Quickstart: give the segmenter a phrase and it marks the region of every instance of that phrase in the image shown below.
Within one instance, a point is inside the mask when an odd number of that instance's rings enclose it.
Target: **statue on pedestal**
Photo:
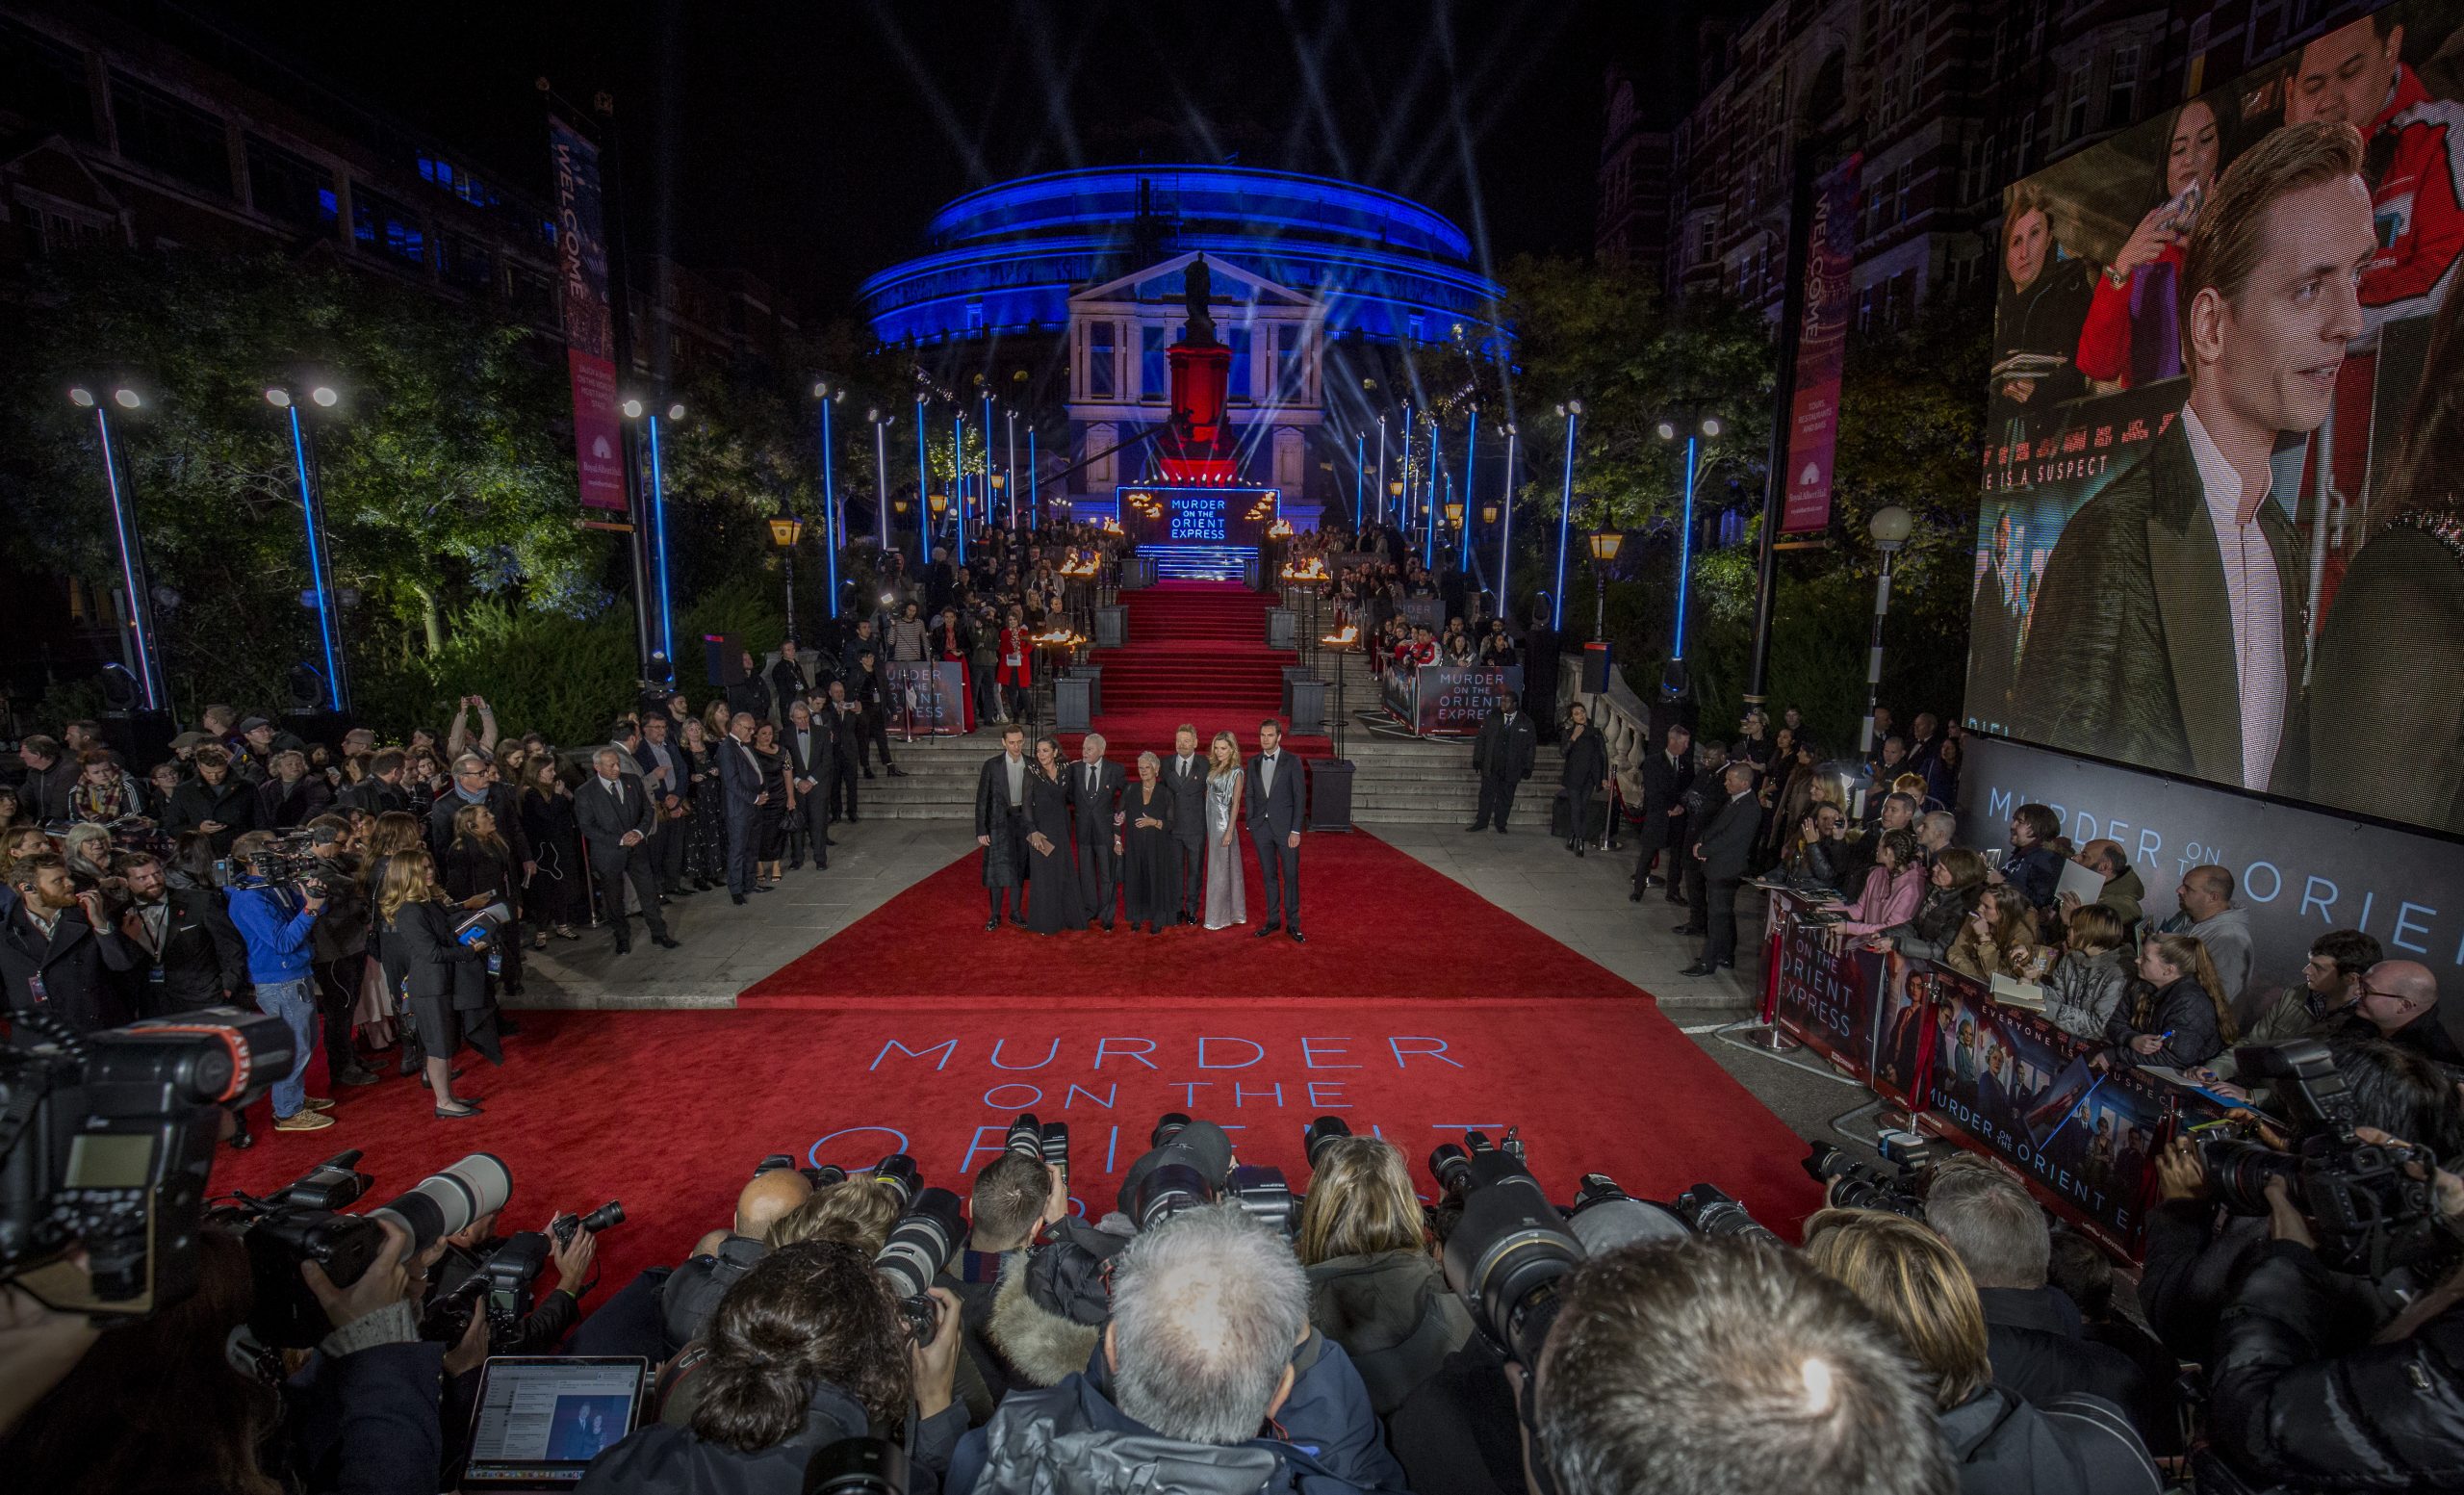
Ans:
[[[1211,271],[1201,254],[1191,262],[1184,271],[1184,297],[1187,319],[1183,341],[1193,345],[1211,345],[1217,342],[1211,312]]]

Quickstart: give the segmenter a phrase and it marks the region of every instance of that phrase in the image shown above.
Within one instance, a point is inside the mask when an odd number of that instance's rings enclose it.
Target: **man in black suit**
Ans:
[[[485,804],[496,820],[497,834],[506,841],[526,879],[536,873],[537,863],[522,825],[515,786],[494,782],[494,763],[482,754],[468,753],[454,760],[453,788],[438,795],[430,810],[427,828],[430,851],[440,857],[452,844],[454,817],[466,804]]]
[[[757,723],[771,718],[772,697],[770,688],[750,650],[739,650],[738,679],[725,687],[725,699],[732,713],[741,712],[752,715]]]
[[[1748,761],[1729,763],[1721,781],[1728,799],[1714,810],[1692,854],[1701,863],[1707,897],[1707,941],[1700,959],[1681,973],[1690,976],[1706,976],[1732,964],[1736,938],[1736,894],[1746,869],[1747,861],[1761,825],[1761,809],[1753,792],[1755,771]]]
[[[619,749],[608,745],[594,754],[595,776],[574,795],[576,819],[601,889],[607,920],[614,930],[617,954],[629,953],[630,940],[625,891],[629,881],[654,943],[666,949],[677,947],[659,912],[658,888],[647,846],[655,820],[653,803],[639,777],[623,773]]]
[[[19,758],[27,772],[17,791],[23,822],[38,824],[68,820],[71,815],[70,794],[82,771],[81,763],[65,752],[60,741],[42,734],[26,736],[20,744]]]
[[[1180,920],[1183,924],[1196,924],[1202,910],[1206,830],[1205,804],[1208,760],[1198,749],[1198,735],[1194,725],[1184,724],[1176,730],[1174,754],[1164,761],[1159,778],[1163,787],[1172,798],[1175,866],[1183,893]]]
[[[1470,833],[1487,829],[1493,817],[1498,834],[1504,834],[1518,786],[1533,772],[1538,735],[1529,718],[1519,711],[1519,701],[1514,690],[1501,691],[1497,704],[1484,722],[1474,743],[1473,765],[1479,780],[1478,812]]]
[[[834,753],[827,727],[814,723],[808,703],[797,698],[787,706],[788,727],[783,735],[783,747],[788,756],[788,774],[797,793],[796,815],[801,819],[816,869],[827,869],[829,806],[822,786],[835,782]],[[790,869],[802,864],[799,861],[789,863]]]
[[[805,699],[813,683],[808,661],[801,653],[793,638],[783,639],[777,657],[769,665],[768,678],[775,703],[783,720],[792,704]]]
[[[1685,793],[1693,786],[1696,771],[1690,731],[1683,723],[1673,723],[1667,729],[1662,749],[1647,755],[1639,767],[1642,786],[1638,856],[1630,901],[1639,902],[1656,880],[1664,883],[1667,902],[1683,902],[1681,872],[1678,864],[1685,845]],[[1656,879],[1652,868],[1666,851],[1667,867]]]
[[[1002,752],[988,759],[981,767],[975,799],[975,834],[984,855],[982,878],[989,899],[990,914],[986,926],[988,933],[998,929],[1007,903],[1010,920],[1023,928],[1028,830],[1024,813],[1029,767],[1024,757],[1024,727],[1012,722],[1001,734]]]
[[[742,906],[756,884],[756,865],[758,848],[756,823],[758,811],[769,799],[762,786],[763,772],[750,746],[756,724],[751,713],[738,711],[732,717],[728,736],[717,745],[724,803],[727,876],[732,902]]]
[[[858,822],[859,769],[863,727],[861,709],[848,697],[845,681],[831,682],[823,719],[833,739],[834,779],[828,791],[830,816],[852,823]]]
[[[244,945],[227,915],[219,892],[211,889],[168,887],[161,860],[142,852],[126,855],[117,865],[134,902],[122,918],[121,933],[134,946],[140,962],[132,964],[138,1016],[163,1017],[227,1003],[248,984]]]
[[[1297,757],[1281,752],[1281,723],[1270,717],[1259,725],[1261,752],[1248,760],[1245,768],[1245,801],[1247,823],[1262,872],[1265,920],[1256,938],[1266,938],[1282,927],[1296,943],[1305,940],[1298,924],[1299,896],[1298,855],[1306,798],[1305,770]]]
[[[858,669],[843,682],[847,694],[860,709],[857,759],[864,778],[874,778],[867,750],[877,751],[886,771],[895,778],[906,774],[892,762],[886,727],[889,698],[886,674],[880,657],[869,645],[858,650]]]
[[[122,1024],[131,1016],[110,973],[129,971],[139,956],[106,915],[99,891],[76,892],[64,858],[51,852],[18,859],[9,870],[9,881],[19,896],[0,925],[0,981],[4,981],[10,1012],[43,1012],[82,1034]],[[23,1047],[38,1041],[33,1030],[20,1024],[13,1029],[13,1041]]]
[[[337,798],[343,805],[363,811],[372,816],[398,812],[408,812],[411,804],[408,793],[400,786],[407,768],[405,755],[398,749],[386,749],[375,754],[369,760],[367,777],[342,790]]]
[[[1099,919],[1107,931],[1114,929],[1119,890],[1120,856],[1117,844],[1122,817],[1119,803],[1126,777],[1121,765],[1105,760],[1105,738],[1099,734],[1088,733],[1082,740],[1082,761],[1069,767],[1066,789],[1074,819],[1081,896],[1091,922]]]
[[[683,809],[683,790],[690,772],[680,748],[670,740],[670,717],[664,708],[644,715],[640,727],[640,740],[635,754],[645,790],[659,812],[649,841],[648,859],[665,897],[691,896],[692,889],[683,887],[684,820],[672,817]]]

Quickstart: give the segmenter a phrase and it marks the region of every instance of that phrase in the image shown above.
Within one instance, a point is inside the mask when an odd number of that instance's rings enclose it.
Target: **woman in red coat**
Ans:
[[[1032,671],[1034,648],[1021,606],[1012,606],[1008,610],[1008,621],[999,633],[996,680],[1000,687],[1004,722],[1023,719],[1026,700],[1032,688]]]
[[[954,604],[939,614],[929,636],[929,643],[937,661],[957,663],[960,671],[960,703],[962,732],[971,733],[976,729],[973,683],[969,674],[972,638],[961,631],[959,609]]]

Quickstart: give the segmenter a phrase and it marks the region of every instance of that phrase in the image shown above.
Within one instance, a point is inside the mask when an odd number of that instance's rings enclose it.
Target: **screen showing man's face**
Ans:
[[[2264,209],[2261,256],[2242,293],[2216,308],[2214,336],[2200,349],[2198,378],[2216,378],[2223,405],[2254,428],[2310,432],[2323,422],[2333,403],[2336,378],[2349,342],[2364,331],[2358,297],[2358,279],[2375,248],[2369,193],[2357,175],[2313,185],[2280,195]]]
[[[2287,85],[2285,117],[2288,124],[2316,120],[2349,123],[2367,132],[2390,97],[2400,61],[2403,29],[2394,27],[2383,40],[2373,23],[2366,19],[2349,24],[2305,46]]]

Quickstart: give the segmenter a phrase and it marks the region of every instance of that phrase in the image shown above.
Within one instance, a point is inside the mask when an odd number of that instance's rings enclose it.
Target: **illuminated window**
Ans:
[[[401,204],[361,184],[354,184],[352,194],[354,239],[369,248],[416,264],[425,264],[425,234],[420,219]]]
[[[1140,334],[1141,399],[1142,402],[1162,403],[1168,399],[1169,385],[1166,327],[1154,324],[1142,324]]]
[[[1115,323],[1108,322],[1093,322],[1089,326],[1088,352],[1084,382],[1089,398],[1108,400],[1116,397],[1116,389],[1115,355]]]
[[[964,310],[966,330],[970,332],[982,332],[986,325],[986,312],[984,304],[980,301],[973,301],[966,304]]]

